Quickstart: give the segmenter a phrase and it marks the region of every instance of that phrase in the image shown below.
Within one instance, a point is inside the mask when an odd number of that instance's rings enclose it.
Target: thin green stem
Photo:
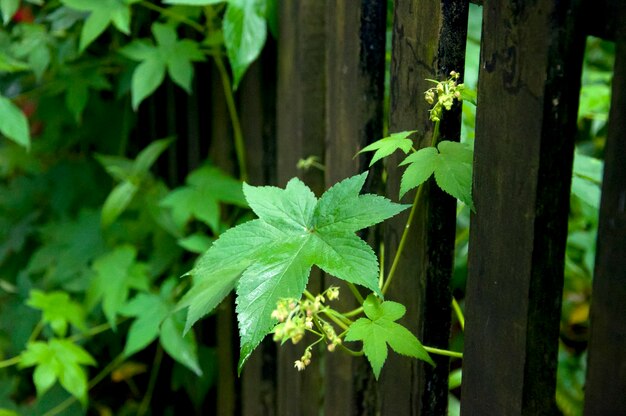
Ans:
[[[30,343],[35,341],[38,337],[42,330],[43,330],[44,324],[42,320],[40,320],[36,325],[28,339],[27,343]]]
[[[422,192],[423,184],[418,187],[405,227],[392,264],[386,280],[382,288],[382,293],[385,294],[389,287],[397,269],[408,238],[410,227],[413,221]]]
[[[3,368],[18,364],[21,360],[21,356],[20,355],[1,361],[0,362],[0,369]]]
[[[104,323],[93,327],[82,333],[74,335],[67,339],[71,341],[76,341],[88,338],[111,329],[111,325],[108,323]],[[126,317],[122,317],[124,318],[119,319],[117,323],[118,325],[130,318]]]
[[[320,312],[323,312],[327,317],[344,330],[348,329],[348,325],[347,325],[342,321],[327,310],[323,310]]]
[[[151,3],[148,1],[140,1],[139,5],[146,8],[157,12],[163,15],[171,18],[187,25],[200,33],[204,34],[204,27],[200,24],[184,16],[178,14],[169,9],[167,9]]]
[[[345,313],[342,315],[348,318],[361,314],[363,311],[363,307],[362,306],[350,311]]]
[[[347,285],[350,290],[358,302],[359,304],[363,304],[364,300],[364,299],[354,284],[349,282],[346,282]]]
[[[461,353],[447,350],[439,349],[437,348],[424,346],[424,349],[428,352],[434,354],[452,357],[455,358],[463,358],[463,354]]]
[[[224,64],[223,59],[219,56],[214,55],[213,57],[221,78],[226,102],[231,120],[233,131],[235,150],[240,172],[240,179],[247,182],[246,151],[240,122],[235,103],[229,75]]]
[[[462,310],[460,306],[454,297],[452,297],[452,306],[454,310],[462,330],[464,331],[465,323],[465,319]]]
[[[342,349],[350,355],[353,356],[360,356],[364,355],[364,354],[363,350],[357,351],[355,351],[347,347],[342,343],[338,344],[341,349]]]
[[[148,386],[145,394],[137,413],[139,416],[144,415],[147,411],[151,402],[159,371],[160,367],[163,357],[163,349],[159,343],[156,351],[151,372]]]
[[[306,297],[311,301],[315,301],[315,297],[307,290],[305,288],[305,291],[303,293],[305,296]]]

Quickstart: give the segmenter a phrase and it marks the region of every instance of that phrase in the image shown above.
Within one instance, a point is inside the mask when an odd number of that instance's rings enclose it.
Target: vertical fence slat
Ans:
[[[299,171],[295,168],[299,159],[311,156],[323,157],[323,146],[325,115],[325,0],[286,0],[279,2],[279,18],[277,112],[277,182],[282,187],[293,176],[300,176],[318,195],[324,189],[324,178],[319,170]],[[286,344],[278,351],[278,380],[277,415],[318,415],[321,402],[321,380],[319,370],[319,355],[305,371],[300,373],[294,369],[294,361],[301,357],[304,348],[302,342],[294,347]],[[321,287],[321,273],[313,272],[310,279],[309,290],[317,293]]]
[[[532,415],[557,413],[554,399],[556,364],[570,185],[583,45],[582,39],[572,31],[573,2],[565,1],[540,0],[530,3],[493,0],[484,5],[474,167],[474,196],[476,211],[471,224],[468,285],[466,303],[467,312],[462,395],[462,415]]]
[[[242,130],[246,145],[246,159],[248,167],[249,182],[254,185],[270,184],[275,182],[275,135],[276,97],[274,64],[276,55],[270,40],[260,59],[249,68],[239,88],[239,102]],[[276,345],[269,336],[257,348],[245,365],[241,377],[241,408],[243,416],[272,416],[276,414]]]
[[[587,380],[585,399],[585,415],[597,415],[622,414],[626,406],[626,304],[626,172],[623,163],[623,157],[626,147],[626,40],[622,39],[617,45],[607,143],[605,151],[605,164],[599,227],[597,241],[597,252],[592,297],[590,337]]]
[[[462,71],[464,61],[468,1],[432,1],[398,0],[395,5],[392,52],[390,132],[417,129],[417,147],[430,146],[433,125],[428,116],[428,105],[424,100],[424,92],[433,85],[424,78],[444,79],[453,70]],[[412,231],[388,297],[407,306],[407,316],[403,321],[425,344],[447,349],[449,339],[451,298],[449,285],[453,260],[455,224],[455,201],[430,183],[425,188],[423,201],[411,227]],[[449,359],[435,355],[436,367],[391,353],[381,375],[380,392],[382,415],[406,415],[410,414],[437,415],[445,414],[447,406]],[[386,268],[390,266],[407,220],[407,213],[391,220],[385,232],[386,246]],[[458,141],[460,130],[460,108],[456,107],[442,122],[441,130],[443,138]],[[389,161],[388,197],[397,200],[402,169],[395,168],[401,158],[395,157]]]
[[[385,52],[386,0],[361,0],[356,2],[348,1],[327,1],[327,127],[325,155],[325,172],[327,188],[339,181],[367,169],[366,157],[353,158],[355,154],[367,144],[382,137],[382,120]],[[366,387],[374,377],[363,358],[356,359],[339,352],[326,354],[324,381],[324,414],[341,416],[372,413],[375,407],[364,404],[375,401],[375,394],[364,397],[367,393]],[[334,278],[326,284],[339,286],[344,294],[332,305],[346,311],[357,307],[347,287]]]

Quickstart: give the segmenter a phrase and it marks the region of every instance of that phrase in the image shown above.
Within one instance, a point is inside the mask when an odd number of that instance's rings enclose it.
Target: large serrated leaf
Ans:
[[[181,302],[180,307],[189,307],[187,329],[198,319],[211,310],[237,285],[237,309],[241,340],[240,369],[252,351],[277,322],[270,316],[278,300],[284,297],[299,298],[305,288],[311,267],[315,265],[343,280],[361,285],[380,294],[378,283],[378,263],[373,250],[354,233],[360,229],[388,218],[407,208],[376,195],[358,195],[367,175],[363,174],[345,180],[331,189],[318,201],[308,187],[298,179],[292,179],[285,188],[244,186],[244,193],[250,206],[260,218],[229,230],[221,236],[201,259],[191,273],[194,277],[194,285]]]

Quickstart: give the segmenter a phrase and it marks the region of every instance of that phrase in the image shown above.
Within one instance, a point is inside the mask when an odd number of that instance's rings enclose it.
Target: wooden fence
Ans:
[[[605,164],[593,297],[585,415],[623,415],[626,408],[626,171],[620,161],[626,148],[626,4],[622,0],[564,1],[544,0],[524,1],[484,0],[474,164],[473,195],[476,207],[471,223],[462,396],[462,415],[555,415],[555,381],[569,196],[584,42],[586,35],[595,35],[618,43]],[[318,193],[341,179],[367,169],[366,157],[352,158],[358,150],[382,136],[387,1],[383,0],[280,0],[280,34],[246,76],[237,94],[246,145],[250,183],[284,185],[292,176],[300,176]],[[223,415],[446,415],[449,360],[438,356],[436,368],[392,353],[376,383],[366,361],[330,353],[299,374],[292,364],[303,352],[296,348],[279,348],[266,339],[248,363],[241,378],[236,377],[237,333],[232,304],[224,303],[215,321],[220,365],[216,406],[208,412]],[[432,127],[422,93],[430,86],[425,78],[441,79],[464,66],[468,0],[397,0],[394,5],[391,61],[389,131],[418,129],[417,146],[428,146]],[[388,297],[408,306],[404,323],[427,345],[446,348],[450,339],[450,290],[455,234],[455,200],[428,183],[398,275]],[[146,124],[158,122],[152,133],[154,137],[175,131],[183,137],[169,163],[172,182],[197,165],[206,152],[224,169],[235,171],[229,117],[216,71],[207,65],[197,83],[198,94],[190,99],[161,91],[161,98],[170,104],[163,109],[148,106],[143,110]],[[407,215],[389,221],[383,232],[387,256],[393,256]],[[458,107],[444,117],[440,128],[443,139],[458,140],[460,133],[460,111]],[[385,193],[396,200],[401,173],[391,159]],[[296,168],[299,158],[318,156],[327,169],[303,171]],[[381,181],[373,180],[366,185],[373,191],[381,190]],[[310,280],[323,286],[323,275]]]

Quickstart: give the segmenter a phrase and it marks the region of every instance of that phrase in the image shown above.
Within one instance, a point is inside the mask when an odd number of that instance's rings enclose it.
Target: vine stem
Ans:
[[[349,282],[346,282],[348,287],[358,302],[359,304],[363,304],[364,300],[364,299],[354,284]]]
[[[230,78],[227,71],[221,56],[213,55],[214,61],[219,71],[223,87],[226,102],[230,117],[233,130],[235,150],[240,172],[240,178],[243,182],[247,181],[246,152],[241,125],[237,111],[232,90]]]
[[[400,261],[401,255],[404,250],[408,238],[410,227],[413,221],[422,192],[424,186],[422,183],[418,188],[405,227],[392,264],[389,273],[385,282],[381,290],[384,295],[388,289],[391,282],[394,276]]]
[[[452,306],[454,310],[462,330],[463,331],[464,331],[465,323],[465,319],[461,308],[457,301],[453,296],[452,299]]]
[[[163,357],[163,349],[159,343],[156,351],[150,376],[149,383],[147,389],[137,413],[140,416],[145,414],[148,410],[151,401],[158,376],[159,371],[160,367]]]
[[[428,352],[434,354],[452,357],[455,358],[463,358],[463,353],[446,350],[437,348],[424,346],[424,349]]]
[[[158,6],[147,1],[140,1],[138,4],[146,8],[157,12],[165,16],[167,16],[187,25],[197,31],[204,34],[204,27],[198,23],[194,21],[176,13],[168,9]]]
[[[19,354],[18,356],[12,357],[12,358],[1,361],[0,362],[0,369],[3,368],[18,364],[21,360],[21,356]]]

